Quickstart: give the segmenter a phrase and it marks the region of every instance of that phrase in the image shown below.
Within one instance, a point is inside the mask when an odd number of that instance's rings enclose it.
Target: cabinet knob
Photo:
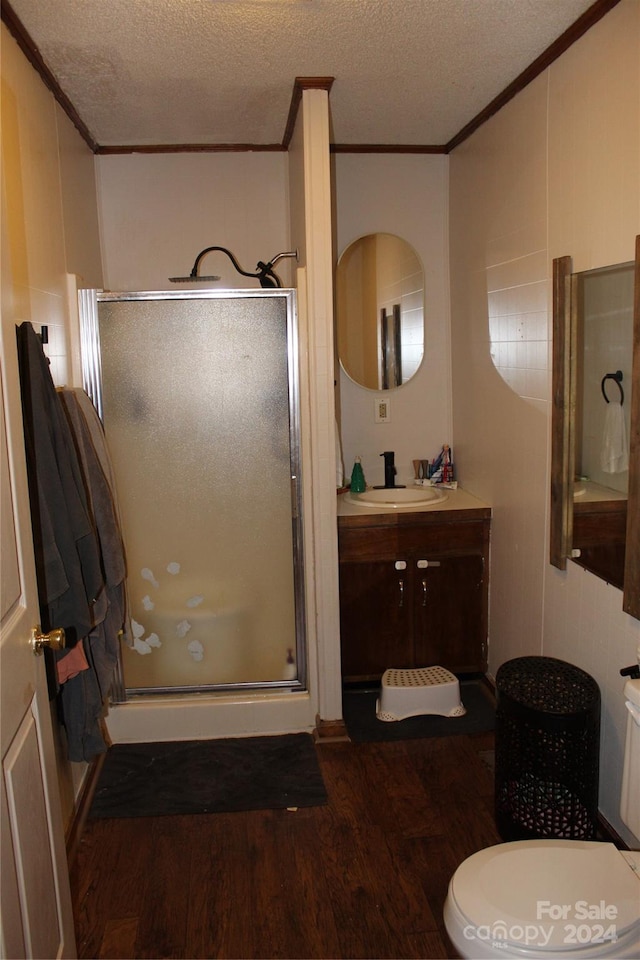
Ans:
[[[397,560],[394,565],[396,570],[405,570],[407,567],[407,562],[403,560]]]

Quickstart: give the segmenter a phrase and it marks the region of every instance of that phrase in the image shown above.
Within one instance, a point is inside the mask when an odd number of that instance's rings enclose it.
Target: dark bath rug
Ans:
[[[226,812],[324,805],[328,800],[312,737],[304,733],[268,737],[130,744],[116,744],[109,749],[98,781],[89,816],[95,818],[148,817],[167,815]]]
[[[348,734],[353,742],[368,742],[402,740],[477,733],[493,730],[495,725],[495,707],[492,695],[481,681],[460,681],[461,700],[467,711],[463,716],[450,718],[434,715],[423,715],[390,722],[379,720],[376,716],[376,702],[380,694],[379,688],[372,690],[348,690],[343,692],[343,712]]]

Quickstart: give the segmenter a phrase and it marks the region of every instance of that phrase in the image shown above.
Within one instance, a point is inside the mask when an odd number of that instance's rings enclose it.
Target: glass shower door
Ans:
[[[128,692],[195,691],[242,686],[304,685],[304,618],[301,528],[296,316],[293,290],[186,294],[98,294],[98,319],[104,425],[114,469],[127,555],[132,636],[122,649],[123,680]]]

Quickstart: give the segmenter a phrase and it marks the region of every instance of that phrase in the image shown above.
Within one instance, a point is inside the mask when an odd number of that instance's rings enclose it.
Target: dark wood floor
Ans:
[[[264,958],[428,958],[432,960],[454,956],[443,928],[442,909],[450,877],[459,863],[476,850],[499,841],[492,815],[493,778],[490,769],[493,734],[370,744],[328,743],[317,747],[330,803],[317,808],[87,822],[71,874],[78,949],[80,958]]]

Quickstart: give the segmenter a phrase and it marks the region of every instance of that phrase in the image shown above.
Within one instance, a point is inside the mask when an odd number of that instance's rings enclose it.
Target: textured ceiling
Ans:
[[[447,143],[588,9],[593,0],[9,0],[12,7],[95,141],[102,146],[174,144],[274,144],[282,142],[295,77],[334,76],[331,93],[332,141],[341,144],[437,145]]]

